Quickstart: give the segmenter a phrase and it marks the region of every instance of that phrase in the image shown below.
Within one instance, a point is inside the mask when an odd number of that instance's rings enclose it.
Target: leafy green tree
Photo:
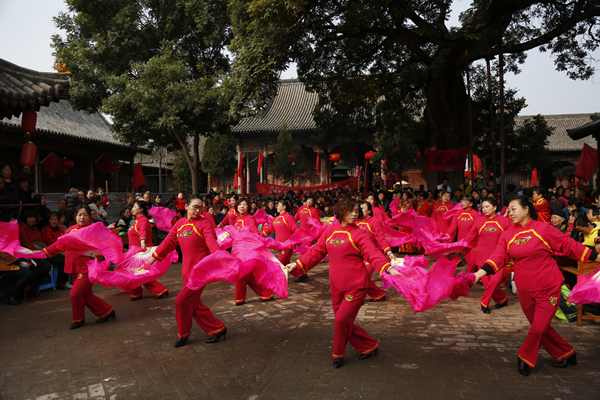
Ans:
[[[596,0],[519,1],[494,0],[475,0],[460,16],[460,27],[450,27],[446,21],[454,2],[450,0],[430,1],[344,0],[339,1],[317,0],[310,2],[263,0],[232,0],[230,4],[235,37],[230,48],[236,55],[230,86],[238,88],[232,103],[235,111],[244,117],[261,110],[276,91],[278,74],[287,68],[290,62],[297,62],[299,77],[305,81],[308,89],[319,93],[320,100],[315,112],[315,118],[323,132],[317,143],[333,143],[336,138],[335,124],[342,122],[341,128],[352,124],[358,134],[363,126],[373,125],[372,112],[381,103],[390,103],[388,110],[398,115],[401,104],[411,104],[420,97],[425,101],[421,115],[424,128],[420,145],[442,150],[462,147],[467,144],[469,122],[467,109],[468,99],[464,77],[465,70],[476,61],[497,57],[493,64],[497,76],[499,55],[504,54],[505,70],[519,73],[519,64],[525,62],[527,51],[537,48],[551,52],[558,70],[565,71],[572,79],[589,79],[595,71],[589,56],[599,45],[600,27],[596,20],[600,14],[600,3]],[[487,101],[481,104],[474,102],[472,120],[477,120],[479,111],[487,107]],[[429,184],[437,183],[438,175],[427,178]],[[451,178],[460,179],[462,173],[456,171]],[[482,73],[484,67],[475,67]]]
[[[220,176],[234,173],[237,166],[237,152],[236,150],[237,142],[231,133],[228,128],[225,133],[212,135],[206,139],[203,149],[202,162],[202,170],[214,176]]]
[[[175,158],[174,163],[173,173],[176,179],[173,182],[173,189],[177,191],[181,190],[182,193],[189,194],[193,193],[192,178],[192,174],[182,151],[180,150]],[[196,171],[198,178],[198,193],[204,193],[207,187],[206,174],[200,168]]]
[[[156,1],[138,0],[107,0],[102,2],[83,0],[67,0],[68,11],[55,17],[56,26],[65,31],[66,39],[56,35],[52,38],[57,60],[68,63],[72,75],[70,95],[73,106],[90,112],[100,110],[112,116],[114,129],[121,140],[134,145],[163,146],[170,144],[180,148],[191,174],[192,192],[199,193],[198,174],[200,162],[199,143],[201,135],[210,135],[231,123],[227,113],[229,106],[224,97],[222,80],[229,70],[229,59],[224,50],[231,40],[232,34],[226,0],[160,0]]]
[[[308,164],[303,152],[301,145],[296,141],[294,141],[290,132],[284,122],[281,127],[277,140],[273,155],[274,161],[269,170],[277,177],[281,178],[286,182],[291,182],[292,186],[297,179],[305,175],[308,170]]]

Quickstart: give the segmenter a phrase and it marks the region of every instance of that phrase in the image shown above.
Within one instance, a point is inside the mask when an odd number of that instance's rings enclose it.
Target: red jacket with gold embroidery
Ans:
[[[444,203],[440,203],[436,205],[432,213],[431,219],[432,217],[436,221],[438,228],[442,233],[446,233],[450,226],[450,221],[443,218],[445,212],[450,210],[453,206],[451,202]]]
[[[301,206],[293,219],[297,222],[300,221],[300,228],[305,229],[309,229],[312,227],[308,223],[308,219],[311,217],[316,219],[320,224],[320,212],[313,207]]]
[[[277,242],[283,242],[289,239],[292,234],[296,232],[299,228],[294,219],[291,215],[286,212],[284,212],[274,219],[273,222],[264,229],[263,230],[263,235],[268,236],[275,232],[275,238]]]
[[[152,247],[152,233],[150,223],[147,217],[143,215],[136,217],[129,230],[128,231],[129,246],[141,247],[141,240],[145,239],[146,243],[146,247]]]
[[[235,228],[240,229],[244,227],[250,227],[250,232],[260,235],[260,233],[258,229],[258,225],[256,221],[252,215],[248,213],[244,215],[238,214],[238,216],[235,221],[233,225]]]
[[[67,273],[88,274],[88,267],[86,262],[91,260],[93,257],[86,256],[77,254],[70,252],[65,252],[65,263],[64,272]],[[51,245],[43,249],[47,253],[49,258],[63,252],[57,248],[57,241]],[[90,224],[83,226],[74,225],[68,228],[65,234],[66,235],[76,230],[84,228],[92,224]]]
[[[383,252],[383,253],[387,254],[387,252],[391,250],[391,248],[384,234],[384,229],[383,224],[379,220],[374,217],[369,217],[364,219],[358,220],[356,224],[359,228],[363,229],[371,233],[374,237],[376,242]]]
[[[235,225],[236,220],[239,215],[233,206],[232,206],[223,220],[220,224],[222,226],[231,225]]]
[[[543,290],[559,285],[564,279],[553,256],[556,251],[585,263],[593,252],[591,250],[562,233],[550,224],[536,221],[532,219],[523,226],[514,226],[502,233],[495,250],[486,261],[496,272],[511,259],[515,260],[514,269],[514,277],[518,290],[527,292]]]
[[[465,239],[473,249],[472,262],[481,268],[488,258],[494,251],[502,233],[506,231],[512,227],[512,223],[507,217],[496,214],[491,218],[481,214],[475,221],[469,233]],[[471,250],[467,248],[464,254],[466,254]]]
[[[354,224],[343,227],[339,224],[335,224],[328,227],[314,246],[298,260],[295,262],[297,267],[306,272],[315,266],[328,254],[330,263],[329,272],[331,290],[344,291],[369,287],[370,279],[370,273],[365,265],[365,261],[372,265],[380,275],[391,265],[388,260],[376,245],[371,235]]]
[[[549,203],[546,199],[542,198],[541,199],[533,203],[534,207],[535,207],[538,218],[538,221],[543,222],[549,222],[551,217],[551,212],[550,208]]]
[[[463,210],[456,213],[452,219],[452,223],[446,232],[446,236],[447,235],[454,239],[456,235],[456,242],[466,237],[471,229],[475,221],[479,217],[479,213],[473,209],[471,209],[468,211]]]
[[[201,215],[199,218],[188,221],[187,217],[179,220],[153,254],[154,258],[161,260],[174,250],[179,246],[183,255],[182,276],[185,284],[194,266],[205,257],[219,249],[215,232],[209,220]]]

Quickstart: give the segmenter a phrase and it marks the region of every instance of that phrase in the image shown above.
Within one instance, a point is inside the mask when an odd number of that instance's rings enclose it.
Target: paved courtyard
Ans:
[[[115,308],[118,319],[100,325],[94,324],[95,316],[86,310],[87,325],[70,332],[71,309],[67,291],[43,291],[40,297],[15,306],[0,304],[0,333],[1,337],[0,400],[97,399],[239,399],[250,400],[285,399],[600,399],[600,323],[585,320],[582,328],[555,320],[552,325],[577,349],[579,365],[563,369],[552,368],[553,359],[542,349],[537,367],[529,378],[519,375],[516,368],[517,350],[526,335],[528,325],[515,296],[509,293],[509,306],[484,316],[478,303],[484,288],[475,285],[469,297],[446,301],[426,312],[415,314],[404,298],[392,289],[388,289],[388,302],[364,303],[356,322],[381,342],[378,357],[359,361],[356,352],[348,345],[344,368],[333,369],[331,355],[334,330],[326,262],[311,271],[311,280],[303,284],[290,283],[289,298],[261,304],[250,290],[246,306],[234,307],[234,286],[227,283],[210,284],[203,293],[203,300],[228,327],[227,341],[205,345],[206,334],[194,323],[188,345],[175,349],[173,345],[177,337],[174,301],[182,287],[181,266],[178,262],[161,280],[170,290],[169,298],[155,300],[145,289],[143,301],[129,302],[129,295],[115,288],[95,287],[95,292]]]

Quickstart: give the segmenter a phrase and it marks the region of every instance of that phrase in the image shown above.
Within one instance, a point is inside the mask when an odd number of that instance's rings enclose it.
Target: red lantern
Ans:
[[[337,153],[332,153],[329,158],[330,161],[334,162],[335,165],[337,165],[337,163],[340,159],[340,155]]]
[[[415,158],[416,159],[420,159],[421,157],[421,152],[418,152]]]
[[[26,132],[30,134],[34,132],[36,127],[37,115],[35,111],[31,109],[27,109],[23,111],[22,116],[21,129],[25,132]]]
[[[20,159],[21,164],[24,165],[24,172],[29,174],[29,168],[35,164],[36,152],[36,146],[31,142],[26,142],[22,147]]]
[[[370,162],[371,163],[372,163],[371,158],[372,160],[372,157],[377,153],[373,151],[368,151],[370,152],[365,153],[365,159],[369,160]]]

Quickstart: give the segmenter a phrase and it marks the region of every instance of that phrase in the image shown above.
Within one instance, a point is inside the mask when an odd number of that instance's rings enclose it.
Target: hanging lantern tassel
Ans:
[[[35,164],[36,152],[37,150],[35,145],[31,142],[27,142],[22,146],[20,160],[21,163],[24,167],[24,173],[30,173],[30,168]]]

